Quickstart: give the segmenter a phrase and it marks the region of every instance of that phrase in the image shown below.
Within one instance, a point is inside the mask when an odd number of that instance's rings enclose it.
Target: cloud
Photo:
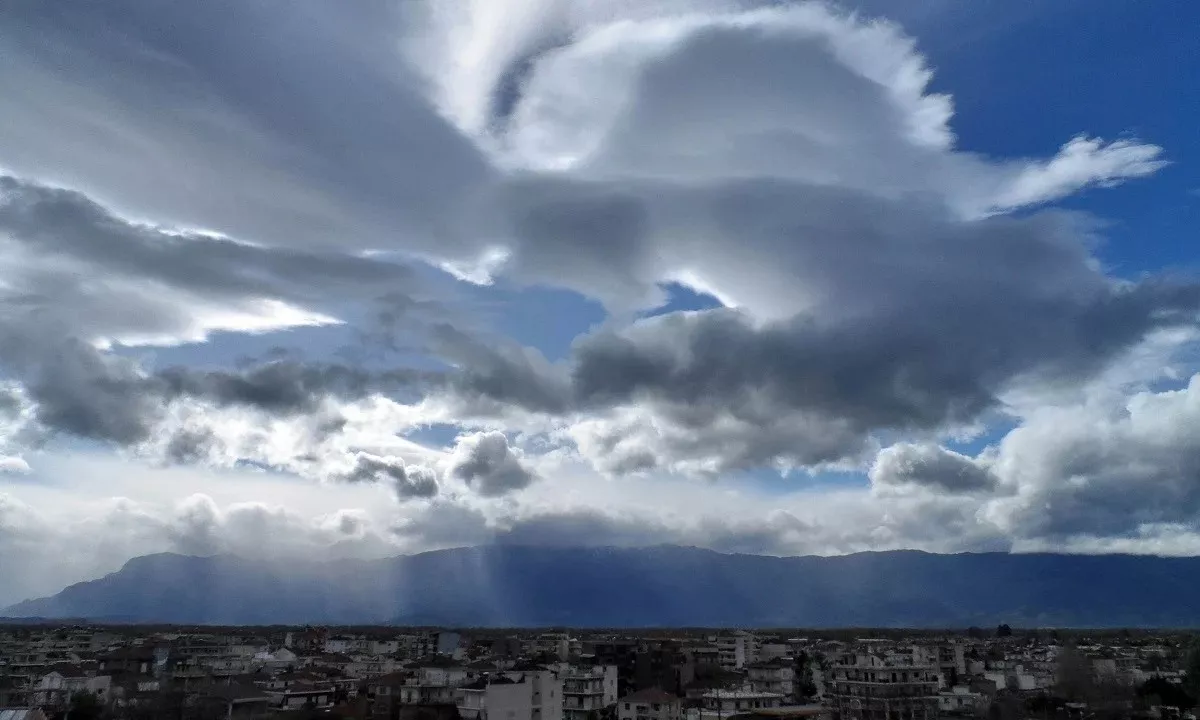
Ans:
[[[182,5],[139,0],[118,14],[98,4],[78,13],[27,1],[0,7],[0,92],[13,108],[0,121],[0,464],[38,476],[35,449],[81,437],[166,463],[262,468],[348,488],[371,483],[397,497],[388,520],[347,508],[322,516],[198,497],[163,508],[125,501],[69,528],[13,500],[0,508],[0,549],[20,558],[44,535],[43,559],[93,533],[107,542],[72,569],[111,567],[114,558],[157,548],[194,552],[378,552],[482,542],[633,544],[675,542],[754,553],[839,552],[886,547],[961,549],[1060,546],[1188,547],[1195,512],[1188,390],[1129,394],[1138,377],[1101,402],[1068,403],[1163,334],[1195,332],[1200,288],[1191,278],[1117,277],[1094,254],[1102,222],[1046,206],[1086,188],[1108,188],[1156,173],[1169,157],[1151,142],[1077,135],[1050,157],[986,158],[955,139],[952,96],[931,90],[932,67],[903,29],[819,4],[702,0],[458,0],[366,5],[220,1]],[[458,321],[426,287],[434,268],[449,268],[489,303],[511,288],[564,287],[604,303],[610,317],[581,335],[561,362],[490,329],[504,323]],[[210,361],[200,343],[340,322],[371,347],[318,359],[276,354],[234,366]],[[729,487],[740,470],[866,469],[872,485],[763,499]],[[937,445],[966,427],[987,429],[999,417],[1018,428],[976,458]],[[716,297],[723,308],[657,315],[670,282]],[[434,422],[459,433],[448,451],[405,438]],[[128,348],[185,345],[168,365]],[[707,478],[685,511],[677,475]],[[1137,508],[1123,515],[1119,489],[1138,488]],[[553,471],[575,461],[587,469],[582,482]],[[383,302],[377,333],[362,319]],[[637,506],[652,493],[660,510]]]
[[[406,465],[402,459],[395,457],[379,457],[364,453],[358,453],[352,470],[344,476],[346,482],[390,482],[400,500],[419,497],[429,498],[438,494],[439,487],[436,476],[431,469],[415,465]]]
[[[509,446],[507,436],[497,431],[462,434],[456,439],[454,448],[449,457],[449,473],[467,484],[471,489],[486,497],[503,495],[525,488],[536,479],[535,474],[522,462],[519,451]]]
[[[1078,382],[1156,329],[1192,323],[1200,290],[1153,279],[1122,283],[1102,273],[1090,252],[1094,223],[1053,210],[1019,218],[995,213],[1050,201],[1083,187],[1147,175],[1161,165],[1159,148],[1128,139],[1109,144],[1080,136],[1051,159],[990,160],[955,148],[950,97],[928,91],[931,72],[910,36],[887,22],[868,22],[820,4],[774,7],[720,3],[650,3],[641,9],[547,1],[521,9],[465,1],[393,15],[377,9],[332,10],[314,5],[294,19],[287,42],[261,42],[245,28],[269,27],[279,5],[214,9],[141,7],[133,26],[95,11],[64,25],[52,12],[19,5],[0,41],[15,49],[13,92],[33,107],[62,92],[79,113],[104,114],[114,126],[89,130],[64,117],[62,135],[102,147],[67,159],[44,142],[45,127],[13,117],[12,167],[36,175],[58,166],[69,183],[160,223],[134,223],[74,191],[7,178],[0,224],[18,255],[6,287],[20,304],[9,344],[30,349],[3,361],[28,381],[43,425],[128,446],[158,440],[163,417],[190,416],[165,449],[173,459],[234,452],[197,414],[245,408],[284,421],[307,414],[312,432],[339,424],[337,405],[382,396],[426,403],[461,423],[531,414],[554,418],[597,463],[615,472],[665,469],[704,475],[757,466],[814,467],[862,462],[882,432],[942,433],[997,409],[999,395],[1018,382]],[[572,288],[628,313],[662,301],[661,283],[684,279],[732,307],[611,325],[580,340],[564,365],[505,340],[483,342],[445,322],[430,328],[428,352],[450,371],[354,369],[337,364],[273,362],[241,371],[144,368],[85,348],[86,344],[199,340],[215,329],[241,332],[338,321],[335,309],[414,280],[411,267],[334,250],[391,249],[453,265],[500,252],[490,275]],[[130,131],[166,145],[187,179],[147,187],[119,168],[159,162],[126,145]],[[209,113],[183,125],[147,115],[142,97],[168,88]],[[124,41],[63,43],[70,63],[49,64],[50,40],[97,29]],[[224,30],[222,50],[182,40],[185,26]],[[62,354],[59,385],[38,369],[47,354]],[[76,75],[129,65],[107,82],[79,83]],[[404,137],[405,164],[378,150]],[[384,38],[405,21],[399,52]],[[413,170],[430,152],[440,158],[425,174]],[[270,98],[247,89],[269,76]],[[159,397],[193,409],[165,412]],[[126,147],[122,162],[97,155]],[[502,89],[510,111],[495,110]],[[216,176],[240,181],[214,188]],[[519,69],[521,82],[500,88]]]
[[[208,496],[198,493],[166,506],[121,499],[111,501],[80,516],[49,514],[49,508],[36,508],[0,492],[0,557],[6,558],[4,587],[0,589],[0,607],[30,597],[55,593],[66,585],[117,570],[130,557],[159,552],[174,552],[197,555],[230,554],[281,562],[291,559],[335,559],[341,557],[382,557],[397,553],[397,547],[383,530],[354,510],[338,510],[327,514],[306,515],[269,504],[250,502],[221,505]]]
[[[366,301],[405,288],[420,292],[411,269],[396,263],[327,252],[312,252],[253,246],[222,237],[142,224],[116,215],[86,195],[4,175],[0,179],[0,243],[8,257],[0,297],[5,303],[5,324],[37,324],[46,334],[52,330],[88,343],[161,344],[202,340],[214,330],[251,332],[337,322],[319,310],[351,300]]]
[[[1117,394],[1092,398],[1084,403],[1039,408],[999,443],[991,465],[994,473],[1016,490],[1014,495],[993,502],[988,516],[1013,535],[1057,541],[1074,536],[1134,539],[1156,529],[1176,534],[1197,532],[1200,513],[1200,447],[1195,431],[1200,424],[1200,376],[1193,376],[1184,389],[1138,392],[1127,398]]]
[[[818,4],[740,11],[695,7],[692,12],[651,11],[641,18],[584,24],[571,39],[533,56],[508,123],[490,133],[504,160],[528,170],[506,181],[484,214],[494,232],[496,215],[512,249],[503,272],[526,282],[561,284],[602,300],[617,314],[658,302],[661,282],[685,280],[731,308],[621,323],[578,340],[569,363],[575,441],[598,463],[617,472],[660,468],[708,474],[761,465],[807,466],[861,461],[881,432],[945,432],[1002,409],[1000,397],[1020,384],[1081,383],[1159,328],[1193,325],[1200,293],[1194,284],[1148,278],[1131,283],[1106,275],[1092,254],[1097,224],[1083,215],[1052,211],[1014,217],[1002,211],[1043,204],[1090,185],[1110,186],[1161,168],[1161,148],[1131,140],[1108,143],[1080,136],[1050,159],[992,160],[954,148],[950,97],[927,92],[931,73],[910,37],[888,23],[866,23]],[[490,388],[499,406],[534,386],[528,375]]]
[[[273,0],[250,7],[232,0],[197,6],[140,0],[120,14],[92,6],[69,14],[34,3],[8,3],[0,16],[0,49],[9,61],[0,92],[13,103],[0,144],[0,164],[23,176],[43,177],[90,194],[130,215],[184,227],[205,228],[257,243],[304,248],[378,248],[391,246],[398,237],[433,251],[451,240],[440,230],[460,200],[491,175],[487,162],[419,93],[419,77],[409,71],[398,48],[404,20],[393,6],[330,7],[316,1],[297,5]]]
[[[30,474],[31,468],[25,459],[19,456],[0,456],[0,475],[7,474]]]
[[[0,425],[0,448],[10,453],[61,435],[103,442],[175,463],[206,463],[227,467],[244,460],[311,476],[332,477],[357,448],[398,449],[386,429],[369,439],[360,431],[351,439],[344,432],[355,429],[347,416],[376,413],[381,396],[417,400],[424,386],[445,384],[445,372],[405,367],[374,368],[331,361],[307,361],[295,354],[277,354],[233,368],[155,367],[151,357],[114,352],[114,345],[173,344],[202,340],[214,330],[250,332],[339,321],[326,314],[335,307],[384,303],[388,334],[404,333],[409,344],[420,346],[420,329],[433,318],[445,325],[448,315],[421,285],[409,265],[333,252],[261,247],[207,234],[138,223],[118,216],[81,193],[4,175],[0,180],[0,246],[10,253],[0,280],[0,368],[10,379],[4,407],[17,413]],[[408,427],[394,411],[392,434]]]
[[[1126,179],[1153,174],[1167,164],[1161,157],[1162,148],[1129,140],[1121,140],[1107,144],[1099,139],[1079,136],[1064,144],[1056,156],[1045,163],[1031,163],[1010,181],[993,203],[994,209],[1005,210],[1055,200],[1091,186],[1109,187]]]
[[[906,487],[914,487],[955,494],[992,491],[996,489],[998,481],[985,464],[967,456],[930,444],[898,443],[883,450],[877,455],[869,473],[870,482],[877,490],[902,489]]]

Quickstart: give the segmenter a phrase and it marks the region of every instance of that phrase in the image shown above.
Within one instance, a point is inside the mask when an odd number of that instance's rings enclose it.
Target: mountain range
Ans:
[[[268,562],[225,555],[208,557],[161,554],[133,558],[114,574],[69,586],[54,596],[24,601],[0,611],[0,616],[194,624],[378,624],[540,627],[953,627],[1009,625],[1032,627],[1200,627],[1200,559],[1115,555],[1012,554],[998,553],[933,554],[916,551],[871,552],[839,556],[780,557],[728,554],[690,547],[606,548],[553,548],[498,545],[446,550],[374,560]]]

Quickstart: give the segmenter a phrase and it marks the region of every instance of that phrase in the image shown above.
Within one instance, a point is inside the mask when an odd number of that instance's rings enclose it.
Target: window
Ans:
[[[660,704],[658,703],[654,703],[651,708],[655,711],[659,711],[660,709]]]
[[[625,710],[630,710],[630,703],[626,702],[624,705]]]

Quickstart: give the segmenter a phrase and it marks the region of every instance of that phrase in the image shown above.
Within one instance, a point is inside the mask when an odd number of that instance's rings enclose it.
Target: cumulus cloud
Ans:
[[[482,496],[499,496],[528,487],[536,478],[534,472],[525,465],[518,450],[510,446],[507,437],[499,430],[459,435],[448,460],[450,474],[463,481]]]
[[[385,481],[391,483],[398,498],[402,500],[415,497],[431,497],[437,494],[439,488],[436,476],[431,469],[416,465],[406,465],[401,458],[375,456],[365,453],[359,453],[355,458],[353,469],[343,477],[347,482],[376,482]]]
[[[1200,376],[1193,376],[1184,389],[1137,392],[1127,399],[1110,396],[1065,406],[1040,408],[1000,441],[991,469],[1015,490],[1015,496],[998,500],[989,508],[990,517],[1015,535],[1036,538],[1061,539],[1073,536],[1135,538],[1149,530],[1169,530],[1175,534],[1200,531],[1200,446],[1195,431],[1200,421]]]
[[[868,474],[875,489],[885,491],[898,488],[913,487],[956,494],[995,490],[998,481],[985,463],[947,449],[931,444],[898,443],[883,450],[877,456]]]

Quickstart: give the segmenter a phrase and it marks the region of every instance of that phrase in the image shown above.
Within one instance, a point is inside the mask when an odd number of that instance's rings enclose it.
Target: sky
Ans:
[[[1200,220],[1200,68],[1199,7],[1185,0],[1127,3],[932,0],[835,4],[781,0],[428,0],[54,3],[12,0],[0,8],[0,605],[109,573],[143,553],[235,554],[284,562],[369,557],[490,543],[567,546],[681,544],[779,556],[883,550],[1200,553],[1200,300],[1193,229]]]

